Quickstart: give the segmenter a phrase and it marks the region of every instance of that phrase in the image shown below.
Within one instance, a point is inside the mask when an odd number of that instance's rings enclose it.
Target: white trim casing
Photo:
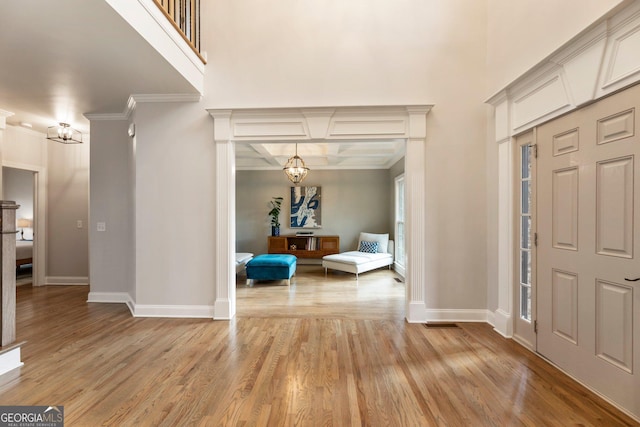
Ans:
[[[132,313],[134,317],[151,317],[174,318],[205,318],[210,319],[214,317],[214,306],[194,305],[138,305],[134,304]]]
[[[214,119],[214,140],[216,152],[216,191],[215,244],[216,258],[214,262],[216,266],[216,297],[213,319],[228,320],[234,318],[236,311],[235,264],[235,157],[234,143],[231,138],[231,110],[218,110],[210,113]]]
[[[130,311],[133,316],[135,316],[135,305],[132,298],[128,293],[122,292],[89,292],[87,302],[90,303],[116,303],[120,304],[122,303],[126,304]]]
[[[214,319],[231,319],[235,314],[235,275],[234,271],[235,221],[235,167],[234,142],[261,142],[291,140],[300,141],[350,141],[378,139],[403,139],[408,142],[405,158],[405,175],[408,199],[414,198],[407,208],[410,212],[406,219],[407,234],[413,236],[407,245],[407,321],[420,322],[426,319],[424,296],[425,292],[425,264],[423,256],[425,237],[425,160],[426,116],[433,106],[429,105],[409,106],[331,107],[309,108],[221,109],[208,110],[214,121],[214,141],[216,145],[216,204],[217,208],[215,224],[216,254],[216,298]]]
[[[0,352],[0,375],[4,379],[9,377],[4,375],[7,374],[25,365],[21,360],[21,349],[20,345],[16,345],[16,346],[8,349],[8,350]]]
[[[133,300],[129,294],[125,292],[89,292],[87,302],[104,303],[120,303],[133,304]]]
[[[513,185],[512,181],[513,171],[512,153],[513,149],[513,143],[510,139],[502,142],[498,148],[498,191],[499,195],[498,212],[498,283],[513,283],[512,273],[513,269],[513,228],[512,224],[513,212]],[[498,308],[494,314],[494,329],[505,337],[511,337],[513,332],[513,315],[512,286],[501,286],[498,290]]]
[[[406,244],[405,249],[405,277],[407,297],[406,306],[406,318],[409,323],[423,323],[428,319],[425,302],[425,285],[426,281],[425,258],[426,227],[424,217],[426,213],[425,182],[425,167],[426,157],[424,140],[414,138],[407,140],[405,160],[405,240]]]
[[[214,307],[203,305],[145,305],[135,304],[129,294],[124,292],[89,292],[87,303],[116,303],[120,304],[125,303],[134,317],[151,317],[174,318],[206,318],[210,319],[214,317]]]
[[[18,162],[6,161],[2,161],[2,167],[8,167],[18,169],[32,171],[35,175],[34,202],[34,213],[35,217],[34,232],[34,254],[33,273],[32,275],[34,287],[46,285],[45,269],[46,263],[46,221],[48,177],[47,168]],[[43,149],[44,155],[47,156],[47,146],[45,143]],[[19,128],[25,132],[36,132],[30,130]]]
[[[636,83],[640,82],[640,23],[640,2],[636,1],[613,15],[603,18],[511,84],[486,101],[495,108],[495,140],[498,145],[499,190],[498,211],[499,222],[498,227],[498,307],[494,313],[496,331],[507,337],[512,335],[514,321],[510,296],[514,288],[512,260],[515,251],[512,226],[513,212],[513,196],[512,173],[514,166],[512,152],[512,137],[597,99]]]

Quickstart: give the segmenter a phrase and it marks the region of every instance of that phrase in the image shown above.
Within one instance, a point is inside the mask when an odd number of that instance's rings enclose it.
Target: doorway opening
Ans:
[[[426,322],[428,314],[425,304],[426,268],[424,261],[426,252],[426,227],[424,215],[426,203],[425,186],[426,143],[426,116],[433,106],[429,105],[404,106],[398,106],[295,108],[251,109],[228,110],[218,109],[208,110],[214,121],[215,160],[216,182],[215,186],[217,211],[215,223],[216,273],[215,281],[216,295],[214,310],[214,319],[232,319],[236,313],[236,285],[235,258],[236,226],[235,215],[236,193],[235,184],[236,170],[235,151],[237,142],[292,141],[356,141],[397,139],[405,142],[406,250],[407,255],[405,312],[406,320],[413,323]]]
[[[20,231],[16,237],[21,252],[16,254],[16,259],[21,260],[16,267],[16,277],[20,279],[16,284],[25,284],[29,283],[33,286],[44,286],[45,244],[45,208],[46,194],[45,175],[40,167],[11,162],[4,162],[2,167],[3,179],[3,199],[15,201],[21,206],[16,213],[16,229]]]
[[[236,227],[235,254],[257,254],[278,252],[267,244],[270,233],[269,202],[275,197],[282,197],[280,219],[280,238],[306,234],[295,238],[297,261],[297,267],[289,288],[283,281],[257,281],[246,287],[246,274],[241,266],[236,278],[237,314],[245,316],[285,315],[295,317],[308,315],[312,312],[322,316],[345,316],[400,320],[404,319],[406,294],[403,270],[400,274],[394,266],[377,269],[358,275],[330,269],[326,272],[322,265],[323,251],[315,250],[304,253],[306,247],[318,249],[323,236],[340,242],[334,253],[358,250],[358,239],[361,232],[388,234],[396,254],[404,255],[404,243],[393,230],[397,222],[397,210],[394,205],[398,190],[402,192],[400,199],[404,200],[404,187],[396,188],[395,179],[404,174],[405,152],[405,141],[399,140],[382,141],[340,141],[304,142],[296,144],[300,155],[310,169],[308,176],[297,186],[290,182],[282,170],[288,154],[294,150],[294,143],[235,142],[236,171],[234,184],[236,193],[235,214]],[[292,189],[303,186],[321,189],[319,200],[319,216],[314,212],[314,218],[321,225],[316,228],[301,228],[291,218]],[[351,153],[338,155],[325,153]],[[404,224],[404,215],[399,220]]]
[[[36,217],[36,172],[29,170],[7,167],[2,167],[3,199],[14,201],[19,207],[16,212],[16,228],[18,232],[16,236],[16,286],[33,285],[34,259],[34,244]]]

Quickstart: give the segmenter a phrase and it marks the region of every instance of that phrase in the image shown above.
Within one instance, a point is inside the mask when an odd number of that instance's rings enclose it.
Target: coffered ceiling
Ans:
[[[298,154],[310,169],[388,169],[404,156],[405,144],[403,140],[392,139],[381,141],[353,141],[343,142],[337,141],[314,143],[316,142],[302,142],[297,145]],[[290,157],[296,153],[296,143],[286,142],[288,143],[236,143],[236,166],[237,170],[281,169]]]

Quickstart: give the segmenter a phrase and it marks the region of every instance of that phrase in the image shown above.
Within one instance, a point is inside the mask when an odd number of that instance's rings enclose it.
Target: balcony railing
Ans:
[[[204,64],[206,61],[200,52],[200,0],[153,0],[155,3],[187,42],[202,61]]]

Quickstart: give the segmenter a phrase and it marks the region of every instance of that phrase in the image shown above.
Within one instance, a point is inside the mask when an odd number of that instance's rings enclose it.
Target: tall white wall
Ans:
[[[486,94],[486,2],[474,0],[412,1],[363,0],[318,2],[240,0],[221,0],[203,5],[203,48],[207,51],[209,64],[205,78],[205,105],[210,108],[409,104],[435,104],[427,119],[426,175],[427,223],[426,262],[428,272],[425,297],[428,308],[486,308],[486,196],[485,167],[486,107],[482,104]]]
[[[139,103],[136,108],[135,118],[136,132],[135,211],[136,304],[141,306],[170,305],[196,305],[213,306],[215,300],[213,227],[215,222],[214,163],[213,121],[200,103],[167,103],[163,104]]]
[[[619,0],[521,0],[517,1],[507,0],[488,0],[487,64],[488,88],[487,97],[497,92],[573,38],[599,18],[605,15],[616,6],[631,2]]]

